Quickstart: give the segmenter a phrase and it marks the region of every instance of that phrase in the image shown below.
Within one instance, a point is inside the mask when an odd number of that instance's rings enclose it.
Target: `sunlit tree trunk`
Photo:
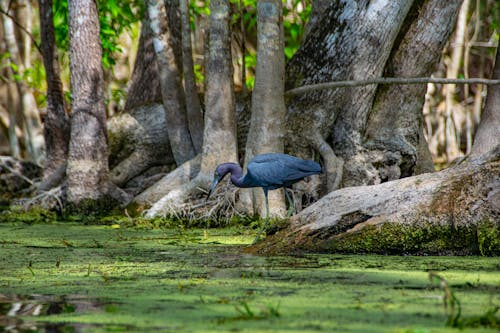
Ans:
[[[460,130],[461,126],[457,126],[460,122],[455,120],[461,112],[457,112],[460,107],[456,100],[456,85],[451,84],[445,86],[446,92],[446,108],[444,128],[446,147],[446,153],[449,163],[460,155]],[[471,1],[469,0],[464,0],[457,20],[455,33],[452,44],[451,60],[450,58],[447,64],[447,78],[458,78],[459,72],[463,58],[464,48],[466,38],[467,18]]]
[[[230,17],[229,0],[215,0],[210,3],[210,16],[208,45],[209,55],[206,64],[205,123],[200,177],[210,180],[217,165],[224,162],[238,162],[237,155],[237,148],[235,110],[235,104],[232,61],[231,56],[231,36],[229,23]]]
[[[500,85],[490,85],[487,90],[486,104],[482,113],[481,120],[477,131],[469,158],[473,159],[485,154],[489,151],[500,145]],[[500,79],[500,44],[497,48],[493,75],[493,79]]]
[[[52,4],[52,0],[39,0],[40,25],[44,66],[45,68],[47,88],[47,114],[44,123],[44,135],[46,146],[46,158],[44,168],[44,182],[40,188],[47,189],[57,184],[63,177],[65,173],[68,151],[70,132],[70,123],[65,104],[62,83],[60,79],[60,72],[57,49],[56,48],[53,21]]]
[[[18,92],[14,84],[10,82],[7,87],[7,98],[8,120],[8,128],[9,146],[11,155],[15,158],[20,159],[21,157],[21,153],[20,144],[18,139],[16,115],[17,108],[18,104],[14,99]]]
[[[379,86],[367,123],[365,133],[365,146],[369,148],[372,158],[377,160],[380,177],[382,181],[397,179],[419,173],[434,171],[433,164],[427,144],[423,136],[423,118],[422,111],[427,85],[403,85]],[[414,11],[420,14],[418,18],[408,20],[387,64],[384,74],[385,77],[430,77],[438,64],[443,49],[454,26],[454,19],[460,6],[460,0],[450,1],[425,1]]]
[[[96,209],[95,204],[104,205],[110,205],[110,197],[120,201],[125,199],[120,191],[116,191],[109,181],[107,137],[106,128],[106,114],[104,102],[103,72],[102,65],[102,52],[99,34],[99,22],[96,2],[88,0],[69,1],[70,62],[72,97],[71,136],[70,140],[67,173],[68,188],[67,197],[69,203],[79,209]],[[102,210],[107,207],[101,206]]]
[[[421,115],[425,86],[370,86],[321,90],[295,96],[288,101],[287,124],[290,135],[289,150],[304,155],[310,145],[322,155],[329,191],[339,187],[374,184],[422,172],[432,168],[422,135],[422,119]],[[351,79],[368,79],[385,75],[404,76],[429,75],[438,62],[441,48],[450,34],[456,18],[458,1],[380,1],[346,1],[330,3],[316,26],[312,28],[300,48],[287,66],[287,88],[315,83]]]
[[[285,76],[282,6],[281,0],[260,0],[257,5],[257,61],[255,85],[252,96],[252,109],[251,122],[246,144],[245,156],[246,164],[256,155],[266,153],[282,153],[284,149],[284,125],[286,109],[284,99],[284,74]],[[271,215],[283,216],[285,209],[283,191],[269,191],[269,203]],[[266,216],[266,207],[262,189],[245,190],[252,193],[255,212],[262,216]]]
[[[392,47],[413,1],[399,1],[380,0],[376,1],[347,1],[331,2],[316,25],[310,30],[298,51],[287,65],[287,89],[314,83],[352,79],[367,79],[382,76],[385,65],[390,56]],[[327,176],[327,186],[330,191],[342,185],[347,186],[377,182],[379,178],[376,171],[362,155],[363,147],[363,133],[368,115],[377,89],[375,85],[347,89],[336,89],[316,91],[293,97],[288,104],[287,121],[290,150],[299,155],[308,154],[310,145],[321,154]],[[341,159],[347,160],[345,166]]]
[[[237,145],[233,72],[230,43],[231,39],[229,22],[230,16],[229,0],[213,0],[210,4],[210,11],[208,47],[208,58],[205,71],[206,84],[205,101],[205,122],[201,162],[198,157],[191,159],[166,176],[161,182],[168,184],[178,184],[178,179],[189,179],[193,170],[199,170],[198,174],[189,182],[175,186],[168,186],[168,193],[162,193],[156,188],[148,191],[147,198],[156,198],[163,195],[147,212],[145,216],[150,217],[176,212],[176,208],[185,203],[191,194],[197,193],[199,187],[208,187],[213,177],[213,173],[217,165],[224,162],[237,162]],[[140,204],[144,203],[144,197],[136,203]]]

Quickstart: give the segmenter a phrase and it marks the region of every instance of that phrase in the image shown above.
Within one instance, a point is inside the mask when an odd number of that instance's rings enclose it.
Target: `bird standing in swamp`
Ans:
[[[319,164],[311,160],[304,160],[290,155],[277,153],[271,153],[258,155],[252,158],[248,164],[247,169],[247,173],[243,176],[243,171],[240,165],[236,163],[223,163],[217,166],[214,175],[214,179],[210,187],[207,198],[208,199],[219,182],[229,173],[231,174],[231,182],[236,186],[242,188],[261,187],[264,191],[266,207],[266,220],[269,220],[269,214],[268,191],[277,189],[282,187],[286,188],[308,176],[321,173],[322,169]],[[293,207],[293,202],[285,188],[285,194],[291,207]]]

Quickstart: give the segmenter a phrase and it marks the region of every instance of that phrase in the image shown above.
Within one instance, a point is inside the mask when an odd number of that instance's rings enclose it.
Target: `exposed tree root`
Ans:
[[[160,180],[134,198],[133,203],[140,210],[151,207],[161,199],[173,192],[178,191],[187,184],[199,173],[201,160],[201,156],[198,156],[186,162],[171,172],[166,175]]]
[[[150,218],[161,216],[172,216],[178,219],[191,221],[204,220],[206,224],[226,225],[235,217],[243,217],[245,214],[238,205],[239,194],[240,190],[229,183],[228,179],[226,183],[219,185],[208,201],[206,197],[207,193],[204,188],[197,186],[199,180],[195,179],[187,184],[177,186],[145,212],[145,217]]]
[[[39,207],[43,209],[49,210],[53,210],[64,211],[64,193],[63,186],[58,186],[46,191],[43,191],[31,198],[24,198],[17,200],[13,205],[18,206],[25,210],[28,210],[35,207]]]

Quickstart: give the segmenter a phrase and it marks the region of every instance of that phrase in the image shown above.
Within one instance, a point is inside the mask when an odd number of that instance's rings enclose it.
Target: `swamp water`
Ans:
[[[319,255],[262,257],[246,254],[243,249],[256,237],[251,229],[180,229],[152,230],[114,226],[86,226],[68,223],[27,225],[19,223],[0,223],[0,332],[335,332],[461,332],[458,328],[446,326],[447,319],[457,318],[457,323],[466,323],[465,332],[498,332],[498,312],[486,318],[486,314],[500,304],[500,257],[429,257],[354,255]],[[428,278],[434,274],[442,278],[440,286]],[[450,292],[458,301],[450,301]]]

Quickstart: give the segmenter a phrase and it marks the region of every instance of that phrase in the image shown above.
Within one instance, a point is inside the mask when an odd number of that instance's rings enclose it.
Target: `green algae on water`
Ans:
[[[255,239],[255,231],[250,228],[209,229],[163,228],[157,229],[131,228],[119,223],[104,225],[86,225],[67,222],[46,224],[0,223],[0,312],[0,318],[6,318],[15,297],[23,310],[37,304],[43,307],[37,316],[27,312],[23,315],[8,317],[18,325],[28,323],[42,330],[48,325],[63,325],[61,329],[95,332],[114,330],[132,332],[228,332],[232,331],[255,332],[333,332],[458,332],[456,328],[446,326],[448,315],[443,306],[443,291],[429,283],[429,271],[435,272],[444,278],[461,304],[462,318],[479,318],[500,303],[500,262],[498,257],[460,257],[349,255],[341,254],[263,257],[246,254],[243,249]],[[74,306],[74,311],[47,313],[49,303],[62,301]],[[467,332],[497,332],[496,328],[480,325],[467,328]],[[4,326],[4,319],[0,319],[0,326]]]

